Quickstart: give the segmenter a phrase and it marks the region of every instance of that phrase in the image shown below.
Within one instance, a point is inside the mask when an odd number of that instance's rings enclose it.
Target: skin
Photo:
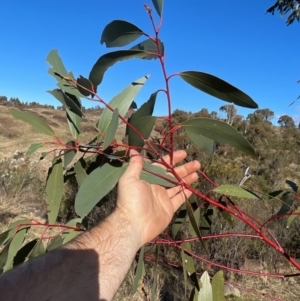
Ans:
[[[34,260],[28,262],[0,276],[0,296],[7,301],[28,300],[32,301],[45,300],[49,301],[72,300],[98,300],[105,301],[112,300],[120,285],[124,279],[139,248],[156,237],[167,227],[176,211],[191,194],[191,192],[178,186],[169,189],[140,180],[140,176],[143,165],[143,159],[136,151],[132,150],[129,164],[118,185],[118,195],[117,206],[113,213],[102,222],[90,230],[84,233],[66,245]],[[199,162],[193,161],[177,167],[176,172],[186,183],[191,184],[198,179],[196,172],[200,167]],[[175,151],[173,157],[175,165],[186,157],[185,151]],[[163,158],[169,163],[169,157]]]

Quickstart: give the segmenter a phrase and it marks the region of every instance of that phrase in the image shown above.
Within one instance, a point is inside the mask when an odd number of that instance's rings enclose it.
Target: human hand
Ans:
[[[143,157],[136,151],[131,149],[131,157],[130,162],[125,172],[119,181],[118,188],[118,197],[117,208],[121,213],[132,225],[139,240],[138,244],[141,246],[150,241],[158,235],[167,227],[176,211],[192,193],[188,190],[184,189],[180,186],[176,186],[168,189],[158,185],[150,184],[140,179],[143,166]],[[193,161],[175,168],[177,175],[188,184],[195,182],[199,178],[196,172],[200,167],[199,161]],[[176,151],[173,155],[174,165],[184,159],[187,155],[185,151]],[[165,156],[164,159],[167,163],[171,162],[169,156]]]

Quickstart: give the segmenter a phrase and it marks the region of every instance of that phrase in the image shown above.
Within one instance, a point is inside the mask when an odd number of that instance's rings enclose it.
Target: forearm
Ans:
[[[48,300],[46,301],[63,300],[104,300],[108,301],[112,299],[125,276],[140,245],[139,238],[129,222],[117,211],[116,211],[98,226],[83,234],[73,241],[64,247],[51,252],[35,260],[29,262],[5,274],[0,277],[0,293],[2,300],[11,301],[26,300],[35,301]]]

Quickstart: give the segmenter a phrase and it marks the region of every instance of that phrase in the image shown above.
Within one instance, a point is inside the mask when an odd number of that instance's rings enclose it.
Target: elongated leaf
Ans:
[[[58,54],[58,50],[51,50],[47,57],[48,64],[52,65],[52,68],[49,68],[48,73],[54,77],[57,81],[57,86],[64,91],[80,97],[82,96],[80,92],[78,91],[77,87],[75,87],[62,78],[63,77],[69,78],[75,81],[75,79],[72,73],[67,71],[59,55]]]
[[[119,112],[118,108],[116,108],[113,113],[108,127],[106,132],[106,136],[104,141],[103,148],[105,149],[110,145],[114,138],[119,124]]]
[[[163,43],[159,38],[158,43],[158,47],[157,45],[153,40],[149,39],[146,40],[136,45],[129,50],[139,50],[147,52],[148,54],[141,59],[144,59],[149,60],[156,59],[160,56],[164,56],[164,45]],[[159,50],[158,48],[159,46]]]
[[[41,133],[51,136],[55,136],[55,134],[51,127],[42,119],[38,116],[34,114],[29,112],[21,111],[15,108],[10,108],[9,111],[15,119],[18,119],[23,121],[31,125],[33,129]]]
[[[291,180],[287,180],[285,181],[287,185],[291,187],[294,192],[297,193],[298,189],[298,185],[292,181]]]
[[[139,286],[140,282],[142,278],[145,274],[144,256],[144,245],[140,250],[138,264],[137,263],[136,273],[133,286],[133,294],[135,294],[136,293]]]
[[[76,174],[75,175],[78,185],[81,186],[84,181],[87,177],[87,175],[84,168],[83,169],[83,165],[82,165],[84,160],[78,160],[75,165],[74,168]]]
[[[30,260],[44,254],[45,252],[45,248],[42,240],[40,240],[42,239],[38,240],[34,247],[31,251],[28,256],[28,260]]]
[[[212,190],[215,191],[215,192],[231,196],[241,197],[242,198],[257,199],[257,197],[248,191],[239,186],[233,185],[229,185],[225,184],[227,185],[221,185]]]
[[[230,84],[219,78],[209,74],[201,72],[195,71],[188,71],[179,73],[179,76],[188,83],[194,87],[210,95],[220,99],[243,107],[252,108],[258,108],[258,105],[246,94]]]
[[[187,286],[187,266],[188,262],[186,257],[187,257],[184,251],[182,249],[181,251],[182,267],[183,267],[184,283],[185,292],[185,296],[186,298]]]
[[[194,118],[183,122],[182,126],[185,130],[187,134],[196,145],[198,141],[194,141],[196,135],[201,135],[218,142],[223,144],[227,144],[250,155],[255,155],[255,151],[249,142],[234,128],[228,124],[214,119],[206,118]]]
[[[287,222],[287,226],[285,227],[289,228],[294,219],[298,217],[299,218],[300,211],[300,207],[298,207],[293,213],[293,214],[288,217]],[[294,214],[295,213],[297,214]]]
[[[198,229],[199,229],[200,221],[200,207],[198,207],[193,213],[194,218]],[[197,234],[192,223],[190,222],[188,226],[188,230],[191,236],[193,237],[197,236]],[[203,234],[200,231],[201,235]]]
[[[71,98],[61,90],[57,89],[55,89],[51,91],[46,91],[49,93],[54,96],[57,100],[61,102],[66,111],[69,112],[69,111],[74,113],[80,117],[84,116],[81,110],[81,104],[77,98]]]
[[[290,193],[290,191],[288,190],[279,190],[271,192],[267,195],[268,199],[273,199],[275,198],[280,199]]]
[[[125,46],[139,38],[142,34],[143,36],[143,31],[133,24],[126,21],[120,20],[114,20],[105,27],[102,33],[101,40],[101,44],[105,43],[107,48],[108,47],[120,47]]]
[[[157,286],[157,281],[158,275],[157,270],[159,255],[159,245],[156,245],[155,248],[155,263],[153,277],[153,283],[151,289],[151,301],[155,301],[156,300]]]
[[[140,137],[134,130],[129,127],[128,130],[128,138],[129,144],[130,146],[143,147],[145,143],[144,141],[148,139],[154,127],[157,117],[151,116],[147,116],[134,121],[129,122],[134,128],[143,138]]]
[[[37,239],[34,239],[26,244],[21,248],[18,251],[15,256],[13,260],[13,265],[14,267],[26,261],[26,259],[28,255],[32,250],[35,246],[37,242]]]
[[[154,6],[159,16],[161,17],[163,8],[163,0],[152,0]]]
[[[198,297],[198,301],[204,301],[202,300],[209,301],[213,301],[213,297],[212,286],[210,282],[210,278],[207,271],[205,271],[202,275],[200,279],[201,285],[200,291]]]
[[[0,245],[4,244],[8,241],[10,232],[12,231],[10,230],[8,230],[0,234]]]
[[[82,116],[81,118],[82,112],[79,116],[77,113],[75,113],[68,109],[66,109],[67,115],[67,119],[70,130],[71,133],[74,138],[74,139],[78,139],[78,137],[81,131],[81,124]],[[81,103],[80,99],[75,96],[70,94],[66,94],[68,98],[70,98],[80,109],[81,111]]]
[[[114,97],[109,103],[109,106],[114,109],[118,108],[119,114],[123,117],[125,117],[126,113],[127,113],[129,108],[132,103],[132,101],[136,96],[146,81],[149,77],[150,76],[143,76],[143,77],[133,82],[128,86],[119,94]],[[105,136],[108,129],[112,116],[113,112],[109,109],[107,107],[103,110],[97,127]]]
[[[1,252],[0,255],[0,274],[2,274],[4,270],[4,266],[6,265],[8,256],[9,249],[10,245],[10,240],[5,246]]]
[[[31,145],[26,153],[26,156],[30,156],[36,151],[40,148],[44,146],[44,143],[35,143],[31,144]]]
[[[5,272],[9,270],[13,267],[13,261],[15,256],[21,247],[23,243],[27,230],[28,232],[29,227],[28,227],[20,230],[15,234],[11,241],[9,245],[9,248],[7,256],[7,260],[3,270]]]
[[[190,221],[191,224],[196,234],[199,239],[199,240],[203,247],[206,252],[207,253],[208,253],[200,231],[198,227],[197,223],[195,219],[191,205],[188,200],[187,198],[186,201],[186,206],[188,214]]]
[[[62,246],[63,244],[63,238],[59,235],[60,236],[56,236],[50,243],[47,247],[47,252],[48,252]]]
[[[182,259],[183,262],[188,275],[191,279],[193,283],[193,285],[197,288],[198,292],[200,290],[199,283],[197,277],[195,268],[193,258],[191,255],[187,253],[183,250],[181,253]],[[188,251],[191,251],[191,247],[190,243],[186,242],[182,244],[181,245],[182,249],[184,249]]]
[[[64,182],[63,177],[63,170],[62,163],[61,159],[55,161],[49,171],[47,180],[46,191],[47,197],[46,201],[49,212],[48,215],[48,220],[50,224],[54,223],[56,220],[59,210],[62,198],[63,192],[63,186]]]
[[[151,95],[148,101],[143,104],[131,117],[129,122],[133,122],[138,120],[141,118],[148,116],[152,116],[154,110],[156,99],[158,92],[157,90],[155,93],[151,94]]]
[[[116,63],[120,61],[126,60],[134,58],[142,58],[146,56],[147,54],[146,52],[138,50],[118,50],[120,51],[111,52],[104,55],[100,57],[93,67],[90,73],[89,78],[89,79],[92,83],[96,93],[98,85],[102,82],[104,75],[104,74],[108,68],[112,66]]]
[[[17,230],[13,228],[19,227],[17,228],[20,229],[26,228],[29,226],[25,224],[30,224],[32,221],[29,219],[21,219],[23,220],[18,220],[14,222],[13,222],[8,226],[7,230],[13,230],[9,236],[10,239],[15,232]],[[19,226],[22,224],[23,226]],[[25,225],[23,225],[24,223]]]
[[[282,204],[282,205],[279,211],[277,212],[276,216],[278,215],[282,215],[290,211],[292,208],[294,201],[294,199],[290,199],[286,201]]]
[[[172,224],[172,228],[171,230],[172,234],[172,238],[175,239],[179,231],[182,226],[183,222],[185,221],[187,212],[186,205],[184,202],[180,208],[175,220]]]
[[[222,269],[213,276],[212,281],[212,285],[213,301],[225,301],[224,290],[224,277]]]
[[[188,131],[188,136],[196,146],[200,148],[202,150],[209,155],[213,155],[212,154],[214,150],[214,142],[213,140],[198,134],[192,131]]]
[[[73,230],[69,230],[67,231],[66,232],[63,240],[63,244],[65,244],[77,237],[77,236],[82,232]]]
[[[126,165],[122,165],[121,167],[117,167],[109,164],[105,164],[100,168],[95,169],[85,180],[82,184],[76,196],[75,203],[75,210],[78,215],[82,217],[86,216],[99,201],[115,186],[122,175],[126,169]]]
[[[167,180],[159,177],[160,176],[171,180],[172,181],[178,181],[174,177],[168,174],[167,174],[166,170],[159,166],[157,166],[150,164],[144,164],[143,171],[142,171],[140,179],[145,181],[151,184],[155,184],[160,185],[166,187],[174,187],[175,185]]]
[[[68,149],[64,150],[64,168],[65,170],[70,163],[71,163],[74,158],[76,154],[76,150],[74,149]],[[73,141],[68,141],[66,144],[66,145],[71,147],[75,147],[75,142]]]
[[[79,79],[78,77],[77,80],[77,88],[81,94],[87,97],[88,96],[92,94],[93,96],[94,94],[94,89],[93,85],[89,80],[84,77],[80,75]]]

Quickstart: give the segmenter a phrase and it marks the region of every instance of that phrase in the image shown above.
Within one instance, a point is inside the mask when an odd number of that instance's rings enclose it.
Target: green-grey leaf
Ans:
[[[65,149],[64,152],[64,168],[65,170],[70,163],[71,163],[74,158],[76,154],[76,150],[74,149]],[[65,144],[71,147],[75,147],[75,142],[73,141],[69,141]]]
[[[148,116],[152,116],[154,109],[156,99],[158,91],[152,94],[151,95],[148,101],[146,102],[133,114],[132,115],[128,121],[129,121],[129,123],[136,121],[141,118]],[[127,125],[126,131],[126,135],[128,135],[128,132],[129,128]]]
[[[29,227],[19,230],[19,231],[15,234],[10,243],[8,252],[7,256],[7,260],[5,266],[3,267],[4,273],[13,267],[13,261],[15,256],[21,247],[23,243],[25,236],[26,232],[27,232]]]
[[[134,127],[134,129],[138,131],[143,138],[140,137],[132,128],[128,127],[128,138],[129,144],[130,146],[143,147],[145,143],[144,141],[148,139],[152,131],[154,126],[157,119],[157,117],[151,116],[147,116],[137,120],[131,121],[130,120],[130,124]]]
[[[212,190],[215,191],[215,192],[231,196],[234,196],[244,198],[253,199],[257,199],[257,196],[254,195],[248,191],[239,186],[226,184],[225,185],[221,185]]]
[[[196,221],[194,216],[192,207],[187,198],[186,201],[185,201],[188,214],[190,221],[191,224],[196,234],[199,239],[199,240],[203,247],[206,252],[207,253],[208,253],[200,231],[198,227],[198,225]]]
[[[195,144],[198,143],[196,139],[197,135],[200,136],[204,136],[215,141],[223,144],[227,144],[239,150],[251,155],[255,155],[255,152],[252,146],[245,137],[236,130],[235,128],[224,122],[209,118],[194,118],[183,122],[181,126],[185,129],[186,133]]]
[[[118,108],[116,108],[113,113],[107,129],[105,139],[103,144],[103,148],[105,149],[110,145],[114,138],[119,124],[119,112]]]
[[[4,273],[3,272],[4,266],[6,265],[7,261],[9,248],[10,246],[10,242],[8,242],[3,249],[0,254],[0,274]]]
[[[68,95],[61,90],[59,89],[55,89],[51,91],[46,91],[52,95],[59,101],[63,104],[63,107],[68,111],[66,112],[70,111],[81,117],[83,116],[83,114],[81,110],[81,104],[79,99],[77,98],[69,98],[70,94],[68,94]]]
[[[129,50],[140,50],[148,53],[147,55],[142,58],[143,59],[149,60],[156,59],[160,56],[164,56],[164,45],[163,43],[159,38],[158,43],[158,48],[157,45],[153,40],[149,39],[146,40],[136,45]],[[158,49],[159,46],[159,51]]]
[[[287,222],[287,226],[285,227],[289,228],[291,224],[296,217],[299,217],[300,211],[300,207],[299,207],[288,217]]]
[[[62,198],[63,192],[63,186],[64,182],[63,175],[63,168],[61,159],[55,161],[49,171],[47,180],[46,191],[47,196],[46,201],[49,212],[48,215],[48,220],[50,224],[54,223],[56,220],[59,210]]]
[[[179,75],[181,78],[194,87],[210,95],[225,101],[228,102],[233,103],[240,106],[250,108],[258,108],[258,105],[246,94],[230,84],[219,78],[209,74],[201,72],[195,71],[187,71],[185,72],[180,72]]]
[[[291,187],[294,192],[297,193],[298,189],[298,185],[292,181],[290,180],[286,180],[285,183],[290,187]]]
[[[36,151],[40,148],[44,146],[44,143],[33,143],[29,148],[26,153],[26,156],[30,156]]]
[[[184,221],[185,221],[187,212],[186,205],[187,204],[183,203],[177,215],[175,220],[172,224],[172,228],[171,230],[173,239],[175,239]]]
[[[52,65],[52,68],[49,68],[48,73],[54,77],[57,81],[57,83],[58,87],[64,91],[75,95],[79,97],[82,97],[81,93],[77,90],[77,88],[70,84],[65,80],[60,77],[63,76],[71,79],[75,81],[75,79],[72,73],[67,71],[59,55],[58,54],[58,50],[51,50],[47,57],[48,64]]]
[[[77,237],[81,232],[80,231],[72,230],[68,230],[63,233],[64,237],[63,240],[63,244],[65,244]]]
[[[194,285],[197,289],[198,291],[200,290],[199,283],[197,277],[195,268],[194,263],[193,257],[189,254],[187,253],[183,250],[181,256],[182,254],[182,258],[183,264],[186,270],[188,275],[191,279]],[[191,252],[191,246],[189,242],[186,242],[181,244],[182,249],[185,249],[186,250]]]
[[[276,215],[281,215],[285,214],[291,210],[294,202],[294,199],[290,199],[284,202],[283,203],[280,209],[277,213]]]
[[[116,63],[120,61],[126,60],[134,58],[142,58],[146,56],[147,54],[146,52],[138,50],[118,50],[120,51],[111,52],[104,55],[100,57],[93,67],[91,71],[89,76],[89,80],[91,81],[94,86],[94,87],[96,93],[98,85],[102,82],[104,75],[104,74],[108,68],[112,66]]]
[[[44,254],[45,252],[45,248],[42,240],[40,239],[39,239],[32,250],[31,251],[28,256],[29,261],[30,260]]]
[[[126,169],[126,165],[122,165],[121,167],[117,167],[109,164],[104,164],[101,168],[97,168],[92,172],[89,175],[82,184],[76,196],[75,203],[75,211],[78,215],[82,217],[86,216],[99,201],[115,186],[122,175]]]
[[[157,166],[150,164],[144,164],[140,179],[145,181],[151,184],[155,184],[160,185],[166,187],[174,187],[175,185],[164,178],[170,179],[170,180],[174,182],[174,181],[178,182],[176,178],[168,174],[167,174],[166,170],[160,167],[161,166]],[[161,176],[165,178],[158,177]]]
[[[152,0],[154,6],[159,16],[161,17],[163,8],[163,0]]]
[[[78,185],[81,186],[84,181],[87,177],[86,171],[85,170],[82,165],[83,164],[82,160],[78,160],[75,165],[74,168],[76,174],[75,175]]]
[[[51,136],[55,136],[55,134],[51,127],[42,119],[38,116],[34,114],[29,112],[21,111],[15,108],[10,108],[9,111],[15,119],[18,119],[28,123],[32,126],[33,129],[41,133]]]
[[[10,235],[11,230],[8,230],[0,234],[0,245],[5,244],[9,238],[9,233]]]
[[[18,266],[18,265],[23,263],[28,259],[27,257],[35,246],[37,242],[37,239],[35,239],[31,241],[22,246],[18,251],[13,260],[13,267]]]
[[[91,81],[80,75],[79,79],[78,77],[77,80],[77,88],[81,94],[87,97],[88,96],[92,94],[93,94],[94,88],[92,83],[91,82]]]
[[[202,300],[209,301],[213,301],[213,297],[212,286],[210,282],[210,278],[207,271],[205,271],[202,275],[200,279],[201,285],[200,291],[198,297],[198,301],[204,301]],[[217,300],[219,301],[219,299],[215,299]]]
[[[224,271],[220,270],[213,276],[212,281],[212,286],[213,300],[216,301],[225,301],[224,290],[224,279],[223,272]]]
[[[198,207],[193,213],[194,218],[198,229],[199,229],[200,221],[200,207]],[[197,234],[192,223],[190,222],[188,226],[188,230],[191,236],[193,237],[197,236]],[[200,233],[202,234],[201,231]]]
[[[197,147],[202,150],[209,155],[210,155],[213,153],[214,147],[214,142],[213,140],[203,136],[191,131],[188,131],[188,136]]]
[[[48,252],[57,248],[63,245],[63,238],[59,235],[60,236],[56,236],[50,243],[47,247],[47,252]]]
[[[132,103],[133,100],[143,86],[146,81],[149,77],[150,76],[143,76],[143,77],[133,82],[128,86],[120,93],[113,98],[109,103],[109,106],[113,108],[114,109],[118,108],[120,116],[124,117],[128,111],[129,108]],[[100,131],[102,133],[106,136],[106,131],[108,130],[109,124],[111,120],[113,112],[109,109],[106,107],[103,111],[101,115],[100,119],[97,125],[97,127]]]
[[[108,47],[120,47],[125,46],[137,39],[142,35],[143,35],[143,31],[133,24],[126,21],[120,20],[114,20],[105,27],[102,33],[101,40],[101,44],[105,43],[107,48]]]
[[[133,294],[135,294],[137,290],[140,283],[141,278],[145,275],[144,257],[144,245],[140,250],[138,263],[137,266],[136,273],[133,286]]]

